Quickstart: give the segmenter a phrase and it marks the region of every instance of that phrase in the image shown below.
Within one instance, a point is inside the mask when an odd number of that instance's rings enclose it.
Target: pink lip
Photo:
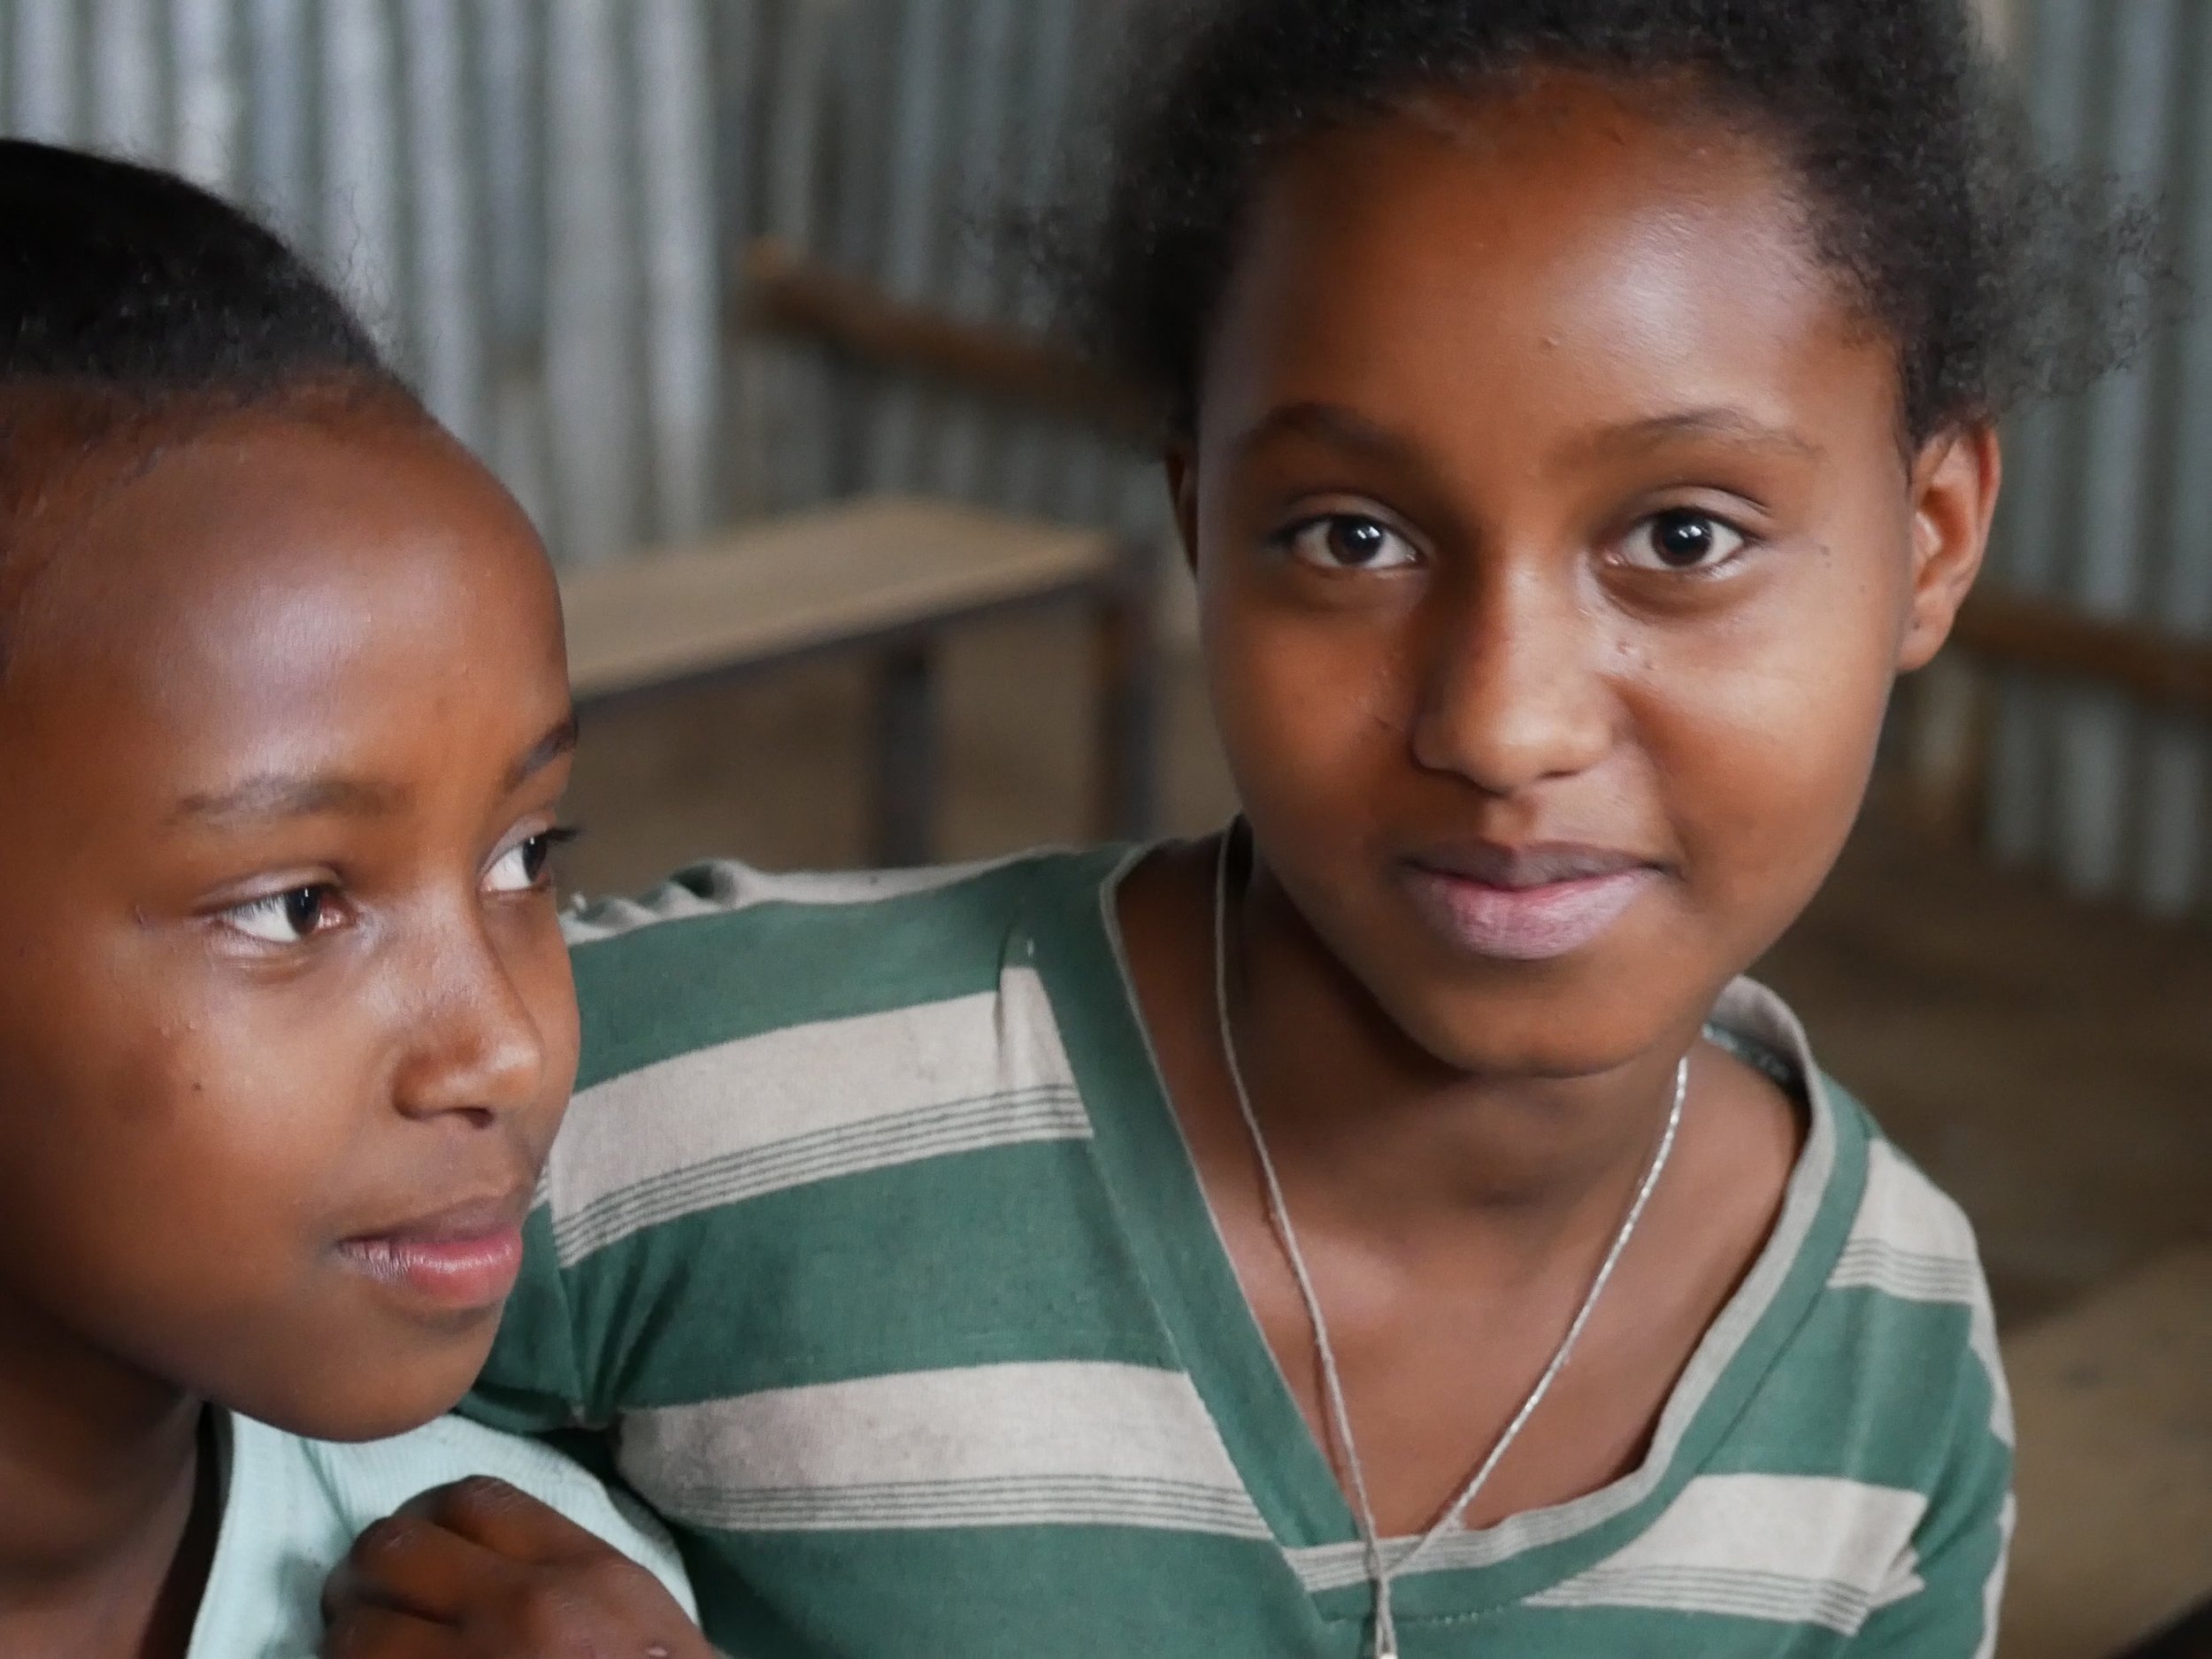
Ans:
[[[347,1239],[338,1249],[354,1269],[380,1282],[406,1288],[445,1309],[462,1311],[497,1307],[511,1292],[519,1274],[524,1250],[519,1202],[504,1200],[459,1206],[431,1217],[383,1232]]]
[[[1482,844],[1421,856],[1407,864],[1409,892],[1430,925],[1452,943],[1472,955],[1504,961],[1540,962],[1570,955],[1595,942],[1660,879],[1650,862],[1626,854],[1583,847],[1544,846],[1516,849]]]

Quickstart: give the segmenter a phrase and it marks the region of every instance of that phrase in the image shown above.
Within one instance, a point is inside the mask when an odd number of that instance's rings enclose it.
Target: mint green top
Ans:
[[[526,1271],[471,1411],[511,1428],[601,1428],[622,1473],[678,1533],[714,1640],[749,1659],[1268,1659],[1363,1654],[1371,1603],[1352,1516],[1239,1290],[1135,1013],[1111,904],[1132,852],[1112,849],[892,876],[775,878],[728,864],[699,868],[645,900],[583,914],[571,930],[587,1030],[581,1087],[529,1225]],[[1982,1273],[1966,1219],[1816,1067],[1798,1024],[1769,992],[1741,983],[1714,1010],[1715,1033],[1783,1076],[1809,1113],[1805,1145],[1770,1240],[1680,1377],[1640,1468],[1591,1495],[1442,1540],[1398,1586],[1405,1659],[1875,1655],[1954,1659],[1987,1655],[2009,1524],[2010,1423]]]
[[[494,1475],[539,1498],[653,1571],[689,1612],[695,1607],[682,1565],[665,1533],[630,1500],[617,1501],[597,1479],[549,1447],[449,1417],[409,1434],[373,1443],[342,1445],[303,1439],[227,1413],[219,1424],[224,1465],[224,1501],[217,1548],[187,1659],[313,1659],[322,1637],[319,1595],[326,1575],[344,1556],[358,1532],[422,1492],[472,1475]]]

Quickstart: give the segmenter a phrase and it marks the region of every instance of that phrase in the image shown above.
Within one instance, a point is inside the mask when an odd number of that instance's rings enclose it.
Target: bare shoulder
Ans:
[[[1206,920],[1210,913],[1218,841],[1210,839],[1165,843],[1150,851],[1124,879],[1117,895],[1117,914],[1135,978],[1147,1001],[1158,995],[1179,995],[1194,984],[1209,985],[1210,940]]]
[[[1786,1183],[1804,1145],[1809,1128],[1807,1108],[1770,1075],[1720,1044],[1701,1042],[1693,1058],[1693,1085],[1701,1112],[1709,1117],[1740,1161],[1739,1174],[1747,1174],[1754,1166],[1764,1169],[1779,1185]]]
[[[1690,1095],[1670,1184],[1672,1189],[1661,1225],[1671,1247],[1666,1254],[1679,1264],[1694,1264],[1694,1276],[1703,1282],[1708,1317],[1717,1313],[1764,1248],[1779,1215],[1809,1131],[1805,1108],[1772,1079],[1719,1045],[1701,1043],[1693,1055]]]

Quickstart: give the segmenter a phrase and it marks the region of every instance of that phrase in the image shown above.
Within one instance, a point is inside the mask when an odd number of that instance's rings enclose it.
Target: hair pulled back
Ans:
[[[2154,215],[2107,189],[2044,167],[1964,0],[1134,0],[1131,61],[1106,149],[1106,177],[1087,180],[1088,206],[1062,214],[1048,265],[1075,333],[1105,362],[1148,394],[1171,431],[1193,426],[1208,340],[1237,258],[1250,204],[1273,160],[1309,134],[1383,119],[1413,99],[1444,91],[1479,100],[1537,70],[1568,70],[1650,87],[1678,102],[1672,115],[1724,120],[1773,145],[1793,178],[1821,259],[1841,276],[1849,299],[1896,343],[1903,428],[1916,442],[1950,425],[1994,419],[2024,398],[2081,386],[2126,357],[2171,296]]]

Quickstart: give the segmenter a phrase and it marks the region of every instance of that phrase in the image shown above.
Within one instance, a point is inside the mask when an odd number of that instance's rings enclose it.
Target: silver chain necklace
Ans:
[[[1215,1000],[1219,1039],[1236,1102],[1251,1140],[1263,1181],[1271,1222],[1293,1273],[1312,1326],[1332,1425],[1343,1450],[1374,1598],[1374,1659],[1400,1659],[1392,1604],[1394,1579],[1410,1570],[1440,1538],[1456,1528],[1563,1370],[1633,1235],[1674,1148],[1686,1098],[1688,1056],[1677,1065],[1672,1101],[1661,1140],[1624,1220],[1564,1336],[1547,1366],[1473,1476],[1435,1524],[1394,1562],[1386,1559],[1351,1425],[1338,1363],[1323,1310],[1293,1225],[1280,1182],[1242,1075],[1230,1018],[1228,991],[1228,893],[1233,830],[1224,833],[1216,874],[1214,912]]]

